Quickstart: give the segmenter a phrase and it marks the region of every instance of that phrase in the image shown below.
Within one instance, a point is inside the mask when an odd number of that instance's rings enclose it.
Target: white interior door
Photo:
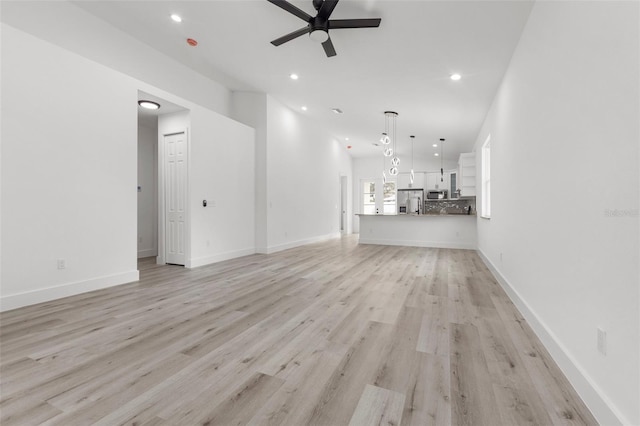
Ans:
[[[186,227],[186,198],[187,146],[185,133],[178,133],[164,136],[165,154],[165,248],[166,255],[165,262],[170,264],[185,265]]]

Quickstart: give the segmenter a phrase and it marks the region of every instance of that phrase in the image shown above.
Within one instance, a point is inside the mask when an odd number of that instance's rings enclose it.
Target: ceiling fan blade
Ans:
[[[324,1],[321,7],[318,12],[318,17],[324,20],[328,19],[335,8],[339,0],[324,0]]]
[[[360,28],[366,28],[379,27],[381,20],[380,18],[376,18],[372,19],[345,19],[329,20],[329,29]]]
[[[332,42],[330,38],[328,38],[322,45],[327,56],[328,57],[336,56],[336,52]]]
[[[292,40],[309,32],[309,26],[307,26],[292,32],[279,38],[274,40],[270,43],[274,45],[274,46],[278,46]]]
[[[266,0],[277,6],[307,22],[309,22],[313,17],[308,14],[302,10],[290,3],[286,1],[282,0]]]

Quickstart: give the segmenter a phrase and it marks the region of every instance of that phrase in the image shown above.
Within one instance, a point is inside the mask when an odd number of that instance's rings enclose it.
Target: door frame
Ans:
[[[185,204],[185,267],[190,267],[191,256],[190,249],[191,224],[190,207],[190,201],[191,197],[190,190],[190,181],[191,155],[190,136],[188,127],[165,133],[158,133],[158,255],[156,259],[156,264],[166,264],[166,222],[165,193],[166,187],[165,138],[167,136],[184,133],[187,152],[187,158],[185,182],[185,193],[186,197]]]
[[[346,235],[349,233],[348,218],[348,176],[344,175],[340,175],[339,178],[339,230],[342,235]],[[343,226],[340,230],[340,223]]]

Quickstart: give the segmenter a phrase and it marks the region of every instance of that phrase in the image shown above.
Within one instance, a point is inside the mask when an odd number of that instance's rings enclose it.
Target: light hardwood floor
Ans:
[[[173,266],[157,266],[149,259],[140,263],[140,282],[1,313],[1,358],[0,425],[107,425],[307,425],[595,425],[595,421],[524,320],[474,251],[362,245],[350,237],[267,255],[255,255],[190,270]]]

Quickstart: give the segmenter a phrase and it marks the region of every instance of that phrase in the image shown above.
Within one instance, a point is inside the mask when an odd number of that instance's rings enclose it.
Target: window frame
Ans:
[[[481,147],[481,197],[482,195],[481,204],[481,217],[485,219],[491,219],[491,141],[491,135],[489,135]]]

